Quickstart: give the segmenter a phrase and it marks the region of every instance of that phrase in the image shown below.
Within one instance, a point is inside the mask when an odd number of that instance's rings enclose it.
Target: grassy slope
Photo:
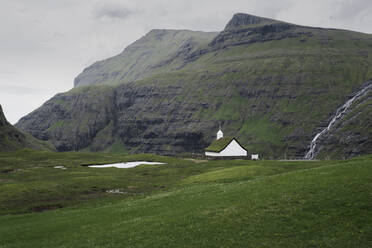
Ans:
[[[55,150],[52,144],[37,139],[27,133],[21,131],[11,125],[6,119],[3,113],[1,105],[0,106],[0,151],[12,151],[20,149],[29,148],[40,150]]]
[[[234,166],[241,166],[253,163],[248,161],[212,161],[204,163],[195,163],[188,160],[145,154],[132,155],[110,154],[79,153],[73,152],[57,153],[42,151],[21,150],[9,153],[0,153],[0,200],[1,204],[0,214],[30,212],[30,211],[65,207],[90,200],[116,197],[117,195],[106,194],[106,190],[119,189],[125,193],[124,197],[151,193],[155,191],[167,189],[176,184],[183,178],[218,169]],[[96,164],[122,162],[123,161],[155,161],[167,163],[166,165],[157,166],[140,166],[130,170],[125,170],[113,168],[107,169],[96,169],[80,166],[84,164]],[[284,172],[302,168],[303,166],[295,166],[282,163],[276,166],[275,173]],[[252,176],[257,176],[270,174],[271,162],[265,162],[264,166],[270,169],[265,173],[261,173],[260,169]],[[307,164],[307,166],[314,167],[322,165],[316,162]],[[56,166],[65,166],[66,170],[53,168]]]
[[[9,151],[22,149],[27,148],[41,150],[55,150],[55,149],[52,144],[49,143],[44,141],[39,140],[28,134],[17,129],[12,126],[7,126],[9,127],[5,127],[1,128],[0,133],[0,151]]]
[[[133,81],[153,75],[154,73],[169,72],[176,69],[182,64],[182,60],[176,56],[182,56],[183,49],[190,49],[190,53],[207,45],[218,33],[212,32],[202,32],[183,30],[166,30],[156,29],[151,31],[141,38],[126,48],[121,54],[105,60],[97,62],[83,71],[75,80],[75,86],[84,86],[96,84],[115,84]]]
[[[176,177],[172,187],[149,195],[97,202],[89,205],[81,205],[60,210],[18,215],[4,215],[0,217],[0,247],[203,247],[370,247],[372,243],[372,234],[370,210],[372,206],[371,193],[372,156],[345,161],[312,162],[240,161],[215,161],[190,165],[191,161],[167,158],[155,157],[168,161],[168,167],[147,167],[148,179],[159,177],[154,171],[167,171],[168,178]],[[128,170],[109,170],[99,172],[115,178],[119,174],[132,173],[143,173],[145,167]],[[194,176],[188,177],[191,173],[182,176],[171,173],[172,169],[181,170],[191,165],[197,171]],[[68,181],[71,173],[81,170],[73,166],[61,172],[60,176]],[[93,155],[102,162],[102,156],[107,158],[111,155]],[[77,160],[70,156],[65,156],[65,160]],[[94,170],[87,169],[86,173],[95,174]],[[35,156],[45,156],[36,152]],[[81,156],[94,156],[90,155],[75,154]],[[8,162],[12,157],[10,153]]]
[[[106,190],[119,189],[125,191],[126,196],[148,193],[173,183],[176,178],[174,174],[187,175],[196,169],[193,162],[182,163],[184,170],[173,167],[178,165],[175,159],[152,155],[120,155],[67,152],[65,153],[37,152],[29,150],[22,150],[17,152],[7,153],[0,153],[0,185],[2,189],[0,193],[1,208],[0,213],[15,213],[58,208],[103,197],[115,197],[115,195],[106,194]],[[150,166],[145,168],[138,167],[133,170],[120,170],[112,168],[106,170],[83,167],[82,164],[97,164],[133,161],[148,161],[173,162],[171,168],[155,167]],[[56,166],[65,166],[66,170],[53,168]]]

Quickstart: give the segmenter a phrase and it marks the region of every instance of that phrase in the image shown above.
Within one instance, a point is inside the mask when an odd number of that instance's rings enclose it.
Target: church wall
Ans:
[[[205,152],[206,157],[207,156],[216,157],[222,156],[220,153],[212,152]]]
[[[220,152],[221,156],[247,156],[247,151],[242,148],[235,140],[232,140],[232,141],[225,149]]]
[[[247,156],[247,151],[242,148],[235,140],[232,140],[226,148],[220,152],[219,153],[215,152],[205,152],[206,157],[207,156],[216,157],[229,156],[234,157]]]

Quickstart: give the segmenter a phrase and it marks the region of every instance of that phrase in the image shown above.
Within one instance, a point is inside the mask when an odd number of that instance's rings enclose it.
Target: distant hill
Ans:
[[[47,142],[42,141],[38,140],[32,136],[21,131],[11,125],[6,119],[3,113],[2,108],[0,104],[0,151],[11,151],[25,148],[29,148],[37,150],[55,150],[52,145]]]
[[[263,158],[304,157],[314,135],[327,125],[337,109],[372,76],[372,35],[350,31],[301,26],[280,21],[240,13],[233,16],[221,33],[168,30],[153,30],[129,46],[119,55],[96,63],[84,70],[75,80],[75,88],[68,92],[56,95],[41,107],[20,120],[16,126],[43,140],[50,140],[60,151],[75,150],[137,152],[149,152],[161,154],[200,153],[211,143],[220,123],[225,134],[236,137],[252,153],[259,153]],[[319,157],[351,157],[359,154],[372,153],[372,149],[368,142],[360,142],[361,138],[371,140],[372,134],[368,131],[364,137],[353,131],[359,129],[357,125],[348,125],[349,140],[343,141],[346,129],[337,129],[337,135],[330,134],[322,147],[323,151],[335,150],[340,151],[332,154],[319,152]],[[366,130],[372,130],[372,125],[366,115],[372,107],[368,104],[363,107],[363,114],[353,116],[354,120]],[[354,146],[359,146],[357,150],[349,150]]]

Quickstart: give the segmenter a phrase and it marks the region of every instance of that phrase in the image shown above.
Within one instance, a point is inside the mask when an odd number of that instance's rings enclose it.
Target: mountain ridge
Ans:
[[[168,71],[181,66],[183,61],[175,61],[175,59],[184,53],[186,55],[196,51],[203,42],[208,43],[210,39],[214,37],[217,33],[213,32],[207,32],[183,30],[163,29],[154,29],[127,47],[120,54],[105,60],[99,61],[88,67],[74,79],[74,87],[105,83],[112,84],[135,81],[145,76],[149,76],[166,66],[171,67],[164,70]],[[112,67],[111,71],[107,72],[107,64]],[[152,45],[147,41],[152,40]]]
[[[226,25],[224,30],[236,28],[240,28],[242,26],[250,26],[260,24],[268,24],[281,22],[284,23],[284,22],[273,19],[262,17],[244,13],[237,13],[235,14],[234,14],[231,20]]]

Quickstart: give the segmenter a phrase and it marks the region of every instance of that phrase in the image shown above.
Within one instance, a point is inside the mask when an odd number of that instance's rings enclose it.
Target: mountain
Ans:
[[[83,71],[75,80],[75,88],[66,93],[58,94],[38,109],[21,119],[16,126],[43,140],[50,140],[60,151],[75,150],[135,152],[149,152],[161,154],[200,153],[211,143],[220,123],[225,134],[236,137],[252,153],[259,153],[263,158],[302,157],[306,154],[313,136],[326,126],[336,111],[341,106],[372,77],[372,35],[343,30],[307,27],[241,13],[233,16],[221,33],[166,30],[154,30],[132,44],[117,56],[94,64]],[[319,157],[348,157],[372,152],[371,145],[361,143],[358,135],[346,142],[342,142],[346,129],[330,130],[327,140],[318,152]],[[348,126],[350,135],[362,125],[365,130],[372,130],[372,125],[366,115],[371,108],[368,104],[363,107],[363,113],[353,116],[358,125],[340,124]],[[360,146],[355,152],[347,152],[347,147]],[[320,151],[336,150],[341,152],[329,154]],[[371,140],[372,135],[369,131],[364,138]]]
[[[103,84],[117,84],[131,82],[148,77],[157,73],[162,73],[174,71],[183,66],[187,61],[187,55],[201,53],[203,48],[218,34],[213,32],[208,33],[204,32],[198,32],[183,30],[159,30],[151,30],[149,33],[129,46],[120,54],[109,59],[97,62],[85,69],[81,74],[77,76],[74,82],[75,87],[80,86]]]
[[[55,150],[52,145],[46,142],[38,140],[32,136],[19,130],[11,125],[6,119],[3,113],[2,108],[0,104],[0,152],[7,151],[11,151],[25,148],[29,148],[37,150]]]

